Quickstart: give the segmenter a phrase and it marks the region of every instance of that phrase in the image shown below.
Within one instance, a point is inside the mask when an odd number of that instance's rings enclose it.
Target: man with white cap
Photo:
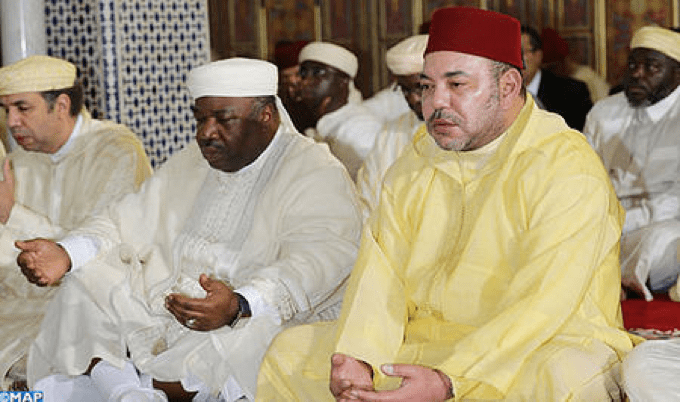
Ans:
[[[0,104],[6,113],[8,129],[18,145],[3,162],[3,178],[0,182],[0,286],[3,290],[0,295],[0,373],[7,382],[25,382],[25,357],[30,343],[37,334],[41,317],[56,287],[37,287],[27,281],[17,266],[16,257],[25,244],[15,241],[35,237],[55,238],[82,223],[90,214],[100,211],[107,205],[127,193],[135,191],[152,172],[150,164],[140,140],[127,127],[111,122],[93,119],[84,108],[82,88],[76,80],[76,67],[69,62],[54,57],[35,55],[0,69]],[[10,375],[5,377],[11,367]]]
[[[313,127],[305,130],[305,134],[319,141],[327,143],[331,151],[345,166],[353,179],[368,153],[372,149],[376,137],[382,126],[382,122],[373,115],[362,103],[362,96],[353,83],[358,69],[358,61],[355,55],[343,47],[335,44],[324,42],[313,42],[306,45],[299,54],[301,82],[300,91],[302,102],[307,108]]]
[[[652,301],[654,292],[667,292],[677,281],[680,265],[677,255],[680,235],[680,115],[680,34],[664,28],[650,26],[639,29],[632,37],[627,69],[624,78],[624,91],[598,102],[588,115],[584,132],[603,162],[626,214],[621,243],[622,284],[624,289]]]
[[[632,348],[631,337],[622,329],[618,292],[610,284],[618,279],[617,249],[621,219],[619,205],[598,158],[580,132],[570,129],[559,116],[538,108],[523,87],[519,21],[504,14],[474,8],[457,7],[439,9],[432,15],[422,77],[422,107],[429,131],[422,130],[386,174],[380,203],[365,228],[357,261],[351,274],[340,317],[336,322],[300,326],[281,333],[269,348],[258,377],[258,397],[262,400],[418,401],[471,400],[548,401],[609,401],[623,398],[616,380],[622,356]]]
[[[170,400],[189,398],[202,401],[253,400],[258,366],[271,338],[285,326],[336,317],[343,284],[355,259],[361,223],[356,193],[343,167],[325,148],[298,133],[276,95],[278,70],[272,63],[235,57],[198,67],[189,72],[187,85],[195,102],[194,115],[197,121],[196,141],[166,162],[138,192],[121,200],[62,239],[62,248],[49,241],[35,240],[39,253],[22,253],[18,260],[38,283],[50,284],[62,277],[70,266],[36,341],[31,346],[28,365],[29,383],[48,394],[70,394],[96,389],[104,400],[131,400],[144,394],[150,400],[163,400],[162,389]],[[89,239],[95,249],[88,254],[72,246]],[[90,371],[90,388],[73,385],[88,382],[86,371]]]
[[[386,64],[392,79],[392,83],[369,98],[363,101],[363,105],[367,107],[370,111],[384,122],[390,121],[401,115],[410,111],[409,105],[404,99],[399,82],[399,76],[408,76],[414,73],[416,68],[422,69],[422,50],[419,55],[415,49],[421,50],[417,44],[418,41],[414,39],[420,36],[406,38],[387,50],[385,57]]]
[[[399,95],[408,107],[406,112],[386,123],[377,137],[373,148],[365,160],[357,175],[357,185],[361,198],[365,220],[377,205],[384,175],[387,170],[401,153],[404,147],[410,144],[417,130],[424,125],[421,105],[420,76],[423,66],[423,54],[427,44],[427,35],[417,35],[405,39],[388,50],[387,55],[388,65],[395,77]]]

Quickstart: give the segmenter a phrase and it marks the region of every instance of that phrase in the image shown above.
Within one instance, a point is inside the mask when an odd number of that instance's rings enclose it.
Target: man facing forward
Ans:
[[[617,381],[620,360],[633,347],[630,336],[622,330],[618,286],[618,244],[623,215],[599,159],[580,133],[569,128],[559,116],[537,108],[522,86],[519,21],[502,14],[471,8],[449,8],[436,11],[432,19],[422,78],[422,107],[429,135],[423,130],[390,169],[384,183],[380,203],[366,228],[338,322],[293,328],[276,339],[268,351],[258,379],[258,400],[285,400],[440,401],[453,397],[460,400],[605,401],[622,399]]]

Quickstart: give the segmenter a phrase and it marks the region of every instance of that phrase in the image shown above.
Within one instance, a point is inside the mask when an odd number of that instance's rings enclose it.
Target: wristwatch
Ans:
[[[253,316],[248,302],[245,297],[238,293],[235,294],[238,300],[238,310],[236,315],[228,327],[235,328],[238,323],[243,319],[241,318],[247,318]]]

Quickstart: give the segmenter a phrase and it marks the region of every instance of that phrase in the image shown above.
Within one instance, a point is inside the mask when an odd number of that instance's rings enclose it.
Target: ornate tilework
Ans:
[[[209,31],[206,0],[46,0],[45,15],[49,54],[67,59],[79,67],[85,91],[86,102],[93,116],[118,121],[128,126],[142,139],[153,166],[158,166],[192,139],[195,127],[190,109],[191,99],[184,85],[187,72],[192,68],[209,61]]]

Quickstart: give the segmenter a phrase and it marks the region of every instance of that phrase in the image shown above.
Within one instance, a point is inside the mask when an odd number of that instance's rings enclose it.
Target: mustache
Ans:
[[[460,125],[462,121],[460,118],[440,108],[441,109],[435,109],[433,113],[429,116],[427,120],[428,124],[432,124],[436,120],[447,120],[451,122],[456,125]]]
[[[212,138],[208,138],[208,139],[203,138],[201,139],[197,139],[197,144],[198,142],[199,147],[203,148],[205,147],[220,148],[224,148],[224,144],[217,140]]]

